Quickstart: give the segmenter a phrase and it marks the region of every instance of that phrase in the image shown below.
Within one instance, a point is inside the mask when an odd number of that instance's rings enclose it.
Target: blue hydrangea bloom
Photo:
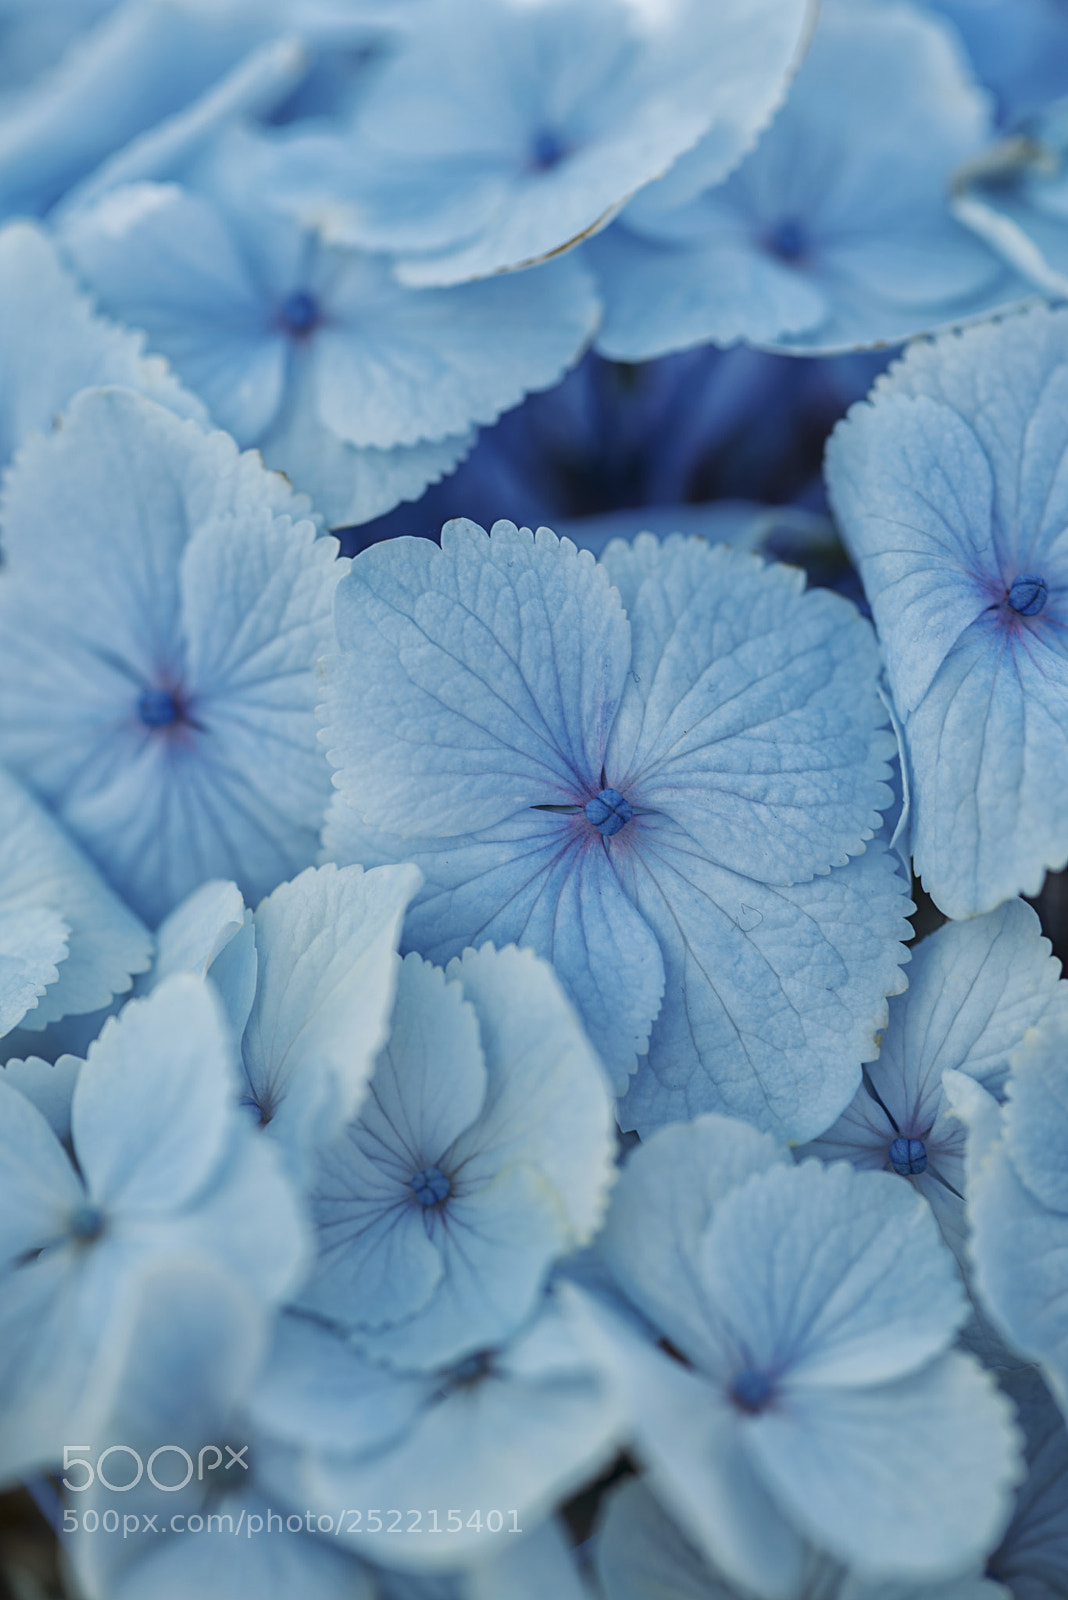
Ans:
[[[75,1086],[70,1121],[74,1164],[43,1117],[17,1090],[0,1083],[0,1173],[4,1285],[0,1309],[0,1387],[3,1393],[0,1474],[4,1479],[56,1462],[73,1434],[91,1439],[117,1403],[116,1392],[136,1376],[148,1407],[173,1380],[162,1350],[157,1365],[135,1337],[139,1320],[166,1292],[168,1269],[222,1268],[252,1295],[263,1315],[293,1290],[303,1265],[304,1233],[296,1202],[266,1141],[258,1140],[237,1108],[232,1046],[222,1013],[207,984],[178,975],[145,1000],[131,1000],[91,1049]]]
[[[270,163],[262,144],[246,136],[229,141],[209,164],[196,191],[179,185],[140,184],[118,188],[72,217],[62,235],[68,252],[106,311],[142,330],[241,445],[259,445],[268,464],[281,468],[336,523],[358,523],[420,493],[428,481],[451,469],[471,445],[471,425],[489,423],[532,389],[548,388],[576,360],[592,335],[600,312],[591,277],[577,259],[551,263],[536,272],[496,277],[482,284],[419,292],[398,285],[385,258],[323,244],[314,233],[264,207],[262,192],[270,189]]]
[[[266,897],[253,912],[246,910],[236,884],[212,882],[197,890],[160,925],[153,983],[182,972],[210,978],[218,992],[242,1058],[241,1099],[257,1123],[282,1144],[291,1171],[301,1183],[309,1179],[316,1155],[338,1137],[364,1098],[377,1054],[387,1038],[398,968],[397,948],[405,909],[420,880],[412,866],[383,867],[366,873],[357,866],[342,868],[310,868]]]
[[[987,1562],[989,1574],[1006,1585],[1015,1600],[1055,1600],[1068,1589],[1068,1438],[1064,1418],[1035,1370],[1022,1369],[1001,1375],[1002,1386],[1013,1400],[1026,1440],[1027,1477],[1018,1490],[1013,1519],[1000,1545]]]
[[[1068,733],[1063,712],[1068,660],[1064,623],[1068,613],[1068,488],[1061,464],[1068,439],[1068,313],[1039,309],[914,347],[836,429],[826,453],[829,490],[844,538],[860,570],[884,651],[889,683],[902,723],[911,774],[913,865],[941,910],[958,919],[986,911],[1018,893],[1037,894],[1047,868],[1061,868],[1068,859]]]
[[[300,1303],[349,1333],[353,1343],[373,1357],[403,1368],[440,1368],[504,1341],[532,1313],[553,1260],[588,1243],[601,1221],[616,1151],[611,1096],[601,1068],[551,970],[528,952],[486,946],[450,963],[447,974],[410,954],[403,964],[388,1044],[377,1061],[365,1107],[339,1143],[324,1156],[311,1188],[311,1212],[318,1231],[319,1258]]]
[[[542,260],[601,227],[635,190],[657,178],[707,134],[697,171],[722,176],[738,160],[776,104],[803,40],[811,7],[806,0],[726,0],[712,7],[690,0],[645,9],[622,0],[585,0],[581,7],[550,0],[515,7],[492,0],[436,0],[404,46],[372,82],[349,131],[301,134],[284,150],[280,172],[291,204],[304,219],[365,247],[405,253],[398,272],[408,284],[451,285]],[[682,183],[698,181],[687,165]]]
[[[535,1316],[508,1341],[436,1372],[401,1373],[367,1360],[334,1330],[317,1321],[290,1315],[281,1318],[271,1364],[247,1404],[256,1433],[256,1452],[272,1497],[329,1515],[340,1507],[401,1506],[421,1511],[425,1538],[399,1540],[363,1521],[357,1532],[350,1522],[334,1542],[371,1560],[416,1571],[499,1559],[513,1538],[509,1514],[499,1530],[485,1524],[486,1509],[517,1510],[519,1528],[530,1527],[612,1459],[623,1435],[621,1406],[572,1314],[551,1294]],[[463,1525],[446,1539],[432,1537],[434,1507],[443,1533],[442,1508],[457,1508]]]
[[[949,1348],[967,1310],[958,1274],[924,1201],[891,1176],[808,1162],[795,1167],[770,1138],[747,1125],[713,1116],[660,1131],[632,1153],[614,1193],[600,1250],[618,1284],[671,1355],[587,1300],[630,1408],[634,1441],[656,1490],[689,1535],[731,1581],[771,1600],[797,1595],[812,1544],[867,1580],[943,1581],[980,1563],[1007,1523],[1019,1458],[1010,1407],[975,1360]]]
[[[670,1519],[642,1480],[631,1480],[610,1493],[601,1509],[596,1551],[597,1572],[605,1600],[748,1600],[752,1590],[740,1590],[718,1573]],[[922,1584],[867,1582],[825,1558],[813,1554],[806,1564],[804,1576],[790,1600],[1005,1600],[1006,1590],[977,1574],[943,1583],[923,1580]]]
[[[1068,1233],[1068,1020],[1057,1014],[1029,1032],[1013,1061],[1003,1108],[977,1081],[960,1072],[947,1072],[943,1082],[951,1104],[967,1125],[966,1188],[974,1281],[982,1306],[1013,1349],[1039,1364],[1062,1409],[1068,1416],[1068,1316],[1063,1289]]]
[[[850,5],[829,0],[787,102],[755,149],[728,179],[674,208],[664,208],[655,188],[637,198],[618,224],[589,246],[607,305],[597,348],[616,360],[641,360],[711,340],[721,345],[741,340],[785,350],[824,352],[899,341],[912,334],[991,309],[1026,292],[993,253],[951,217],[945,192],[955,168],[978,151],[989,131],[988,99],[973,85],[951,32],[909,6]]]
[[[254,900],[310,861],[330,780],[314,726],[315,664],[327,636],[333,588],[344,570],[333,538],[318,539],[303,502],[253,455],[242,456],[223,434],[208,435],[136,393],[97,389],[82,392],[55,436],[30,439],[6,481],[2,512],[5,567],[0,580],[0,754],[57,812],[117,890],[152,924],[197,884],[213,876],[233,877]]]
[[[339,653],[326,661],[325,733],[341,792],[325,833],[327,853],[345,861],[415,860],[427,880],[406,922],[405,943],[440,964],[482,938],[527,945],[552,962],[617,1085],[626,1126],[644,1128],[720,1105],[802,1138],[822,1131],[849,1099],[885,1018],[885,994],[900,986],[906,888],[873,832],[889,799],[871,634],[849,604],[821,590],[803,596],[801,573],[695,539],[614,541],[599,564],[550,532],[454,523],[444,529],[441,548],[414,538],[374,546],[357,559],[335,607]]]
[[[823,1136],[802,1149],[825,1160],[846,1159],[860,1169],[893,1171],[909,1179],[931,1204],[947,1242],[961,1256],[966,1229],[964,1214],[964,1128],[943,1097],[941,1077],[947,1068],[966,1073],[1002,1099],[1011,1056],[1028,1030],[1048,1017],[1068,1016],[1068,990],[1033,909],[1017,899],[982,917],[945,925],[913,948],[908,991],[890,1000],[890,1018],[878,1058],[865,1069],[865,1081],[850,1107]]]
[[[0,1037],[18,1026],[37,1034],[59,1018],[96,1012],[130,989],[134,974],[145,971],[151,959],[151,939],[146,929],[119,899],[55,821],[19,784],[0,768]]]
[[[78,390],[98,384],[115,384],[139,390],[180,415],[207,422],[203,404],[181,387],[160,358],[143,356],[144,336],[115,327],[94,314],[90,304],[59,260],[53,243],[36,225],[16,221],[0,228],[0,465],[6,466],[20,443],[31,430],[49,432]]]

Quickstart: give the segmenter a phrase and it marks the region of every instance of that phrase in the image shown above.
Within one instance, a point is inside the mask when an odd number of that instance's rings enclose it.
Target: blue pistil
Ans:
[[[321,309],[317,298],[311,293],[305,290],[296,290],[289,293],[282,302],[279,311],[279,319],[284,329],[289,333],[298,337],[308,334],[321,320]]]
[[[451,1180],[438,1166],[431,1166],[415,1174],[410,1180],[410,1186],[416,1198],[422,1206],[428,1208],[443,1204],[448,1198],[451,1192]]]
[[[81,1243],[91,1243],[100,1237],[104,1230],[105,1220],[103,1212],[95,1205],[85,1202],[75,1208],[68,1220],[68,1231],[71,1237]]]
[[[803,224],[795,218],[784,218],[771,228],[766,236],[766,245],[770,252],[782,261],[789,263],[797,262],[805,256],[809,248],[809,237]]]
[[[164,689],[155,688],[146,690],[141,695],[138,702],[138,712],[141,722],[148,728],[156,729],[170,726],[181,718],[181,705],[173,693]]]
[[[748,1414],[757,1414],[765,1409],[772,1397],[774,1384],[767,1374],[757,1369],[745,1369],[735,1376],[730,1387],[730,1398],[737,1407]]]
[[[1010,608],[1019,615],[1030,617],[1039,614],[1045,607],[1048,596],[1048,585],[1041,576],[1028,574],[1016,578],[1008,592],[1008,603]]]
[[[633,817],[633,807],[616,789],[604,788],[584,805],[584,814],[588,822],[605,837],[611,837],[620,831]]]
[[[896,1137],[889,1147],[889,1159],[894,1172],[902,1176],[916,1176],[926,1171],[928,1162],[926,1147],[922,1139]]]

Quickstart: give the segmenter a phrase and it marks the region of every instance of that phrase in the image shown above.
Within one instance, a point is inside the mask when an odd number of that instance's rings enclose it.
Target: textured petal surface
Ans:
[[[440,550],[425,540],[403,539],[372,547],[359,558],[337,597],[336,623],[340,655],[327,660],[326,736],[340,789],[364,820],[399,833],[446,836],[491,826],[522,806],[583,801],[596,792],[608,734],[628,665],[629,630],[617,598],[592,558],[544,529],[538,535],[498,522],[489,537],[469,522],[447,525]]]

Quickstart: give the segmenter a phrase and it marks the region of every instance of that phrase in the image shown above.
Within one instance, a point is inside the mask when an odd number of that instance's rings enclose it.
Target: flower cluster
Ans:
[[[1068,245],[1068,15],[1058,1],[637,0],[0,0],[0,1494],[0,1590],[111,1600],[1045,1600],[1068,1593],[1068,989],[1057,958],[1068,946]]]

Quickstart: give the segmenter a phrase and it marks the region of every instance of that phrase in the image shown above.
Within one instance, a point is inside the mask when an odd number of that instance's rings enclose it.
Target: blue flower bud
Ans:
[[[899,1137],[894,1139],[889,1148],[889,1158],[893,1171],[902,1176],[912,1176],[922,1174],[927,1168],[927,1154],[924,1142],[918,1139]]]
[[[1038,614],[1044,609],[1048,596],[1048,585],[1041,576],[1027,574],[1016,578],[1008,591],[1008,604],[1013,611],[1024,616],[1033,616]]]
[[[438,1166],[431,1166],[415,1174],[410,1180],[410,1186],[418,1202],[426,1208],[442,1204],[451,1194],[451,1180]]]
[[[285,331],[296,336],[301,336],[310,332],[320,320],[321,310],[317,297],[305,290],[296,290],[288,294],[282,302],[279,312],[279,319]]]
[[[163,689],[149,689],[142,693],[138,702],[138,712],[141,722],[147,727],[155,729],[170,726],[181,718],[181,710],[178,700],[170,691]]]
[[[617,791],[611,788],[605,788],[587,802],[584,808],[584,816],[603,836],[610,837],[620,831],[633,817],[633,809],[629,802]]]
[[[757,1414],[765,1408],[770,1400],[773,1392],[773,1384],[767,1374],[757,1369],[745,1369],[733,1378],[730,1388],[730,1397],[738,1408],[750,1414]]]

